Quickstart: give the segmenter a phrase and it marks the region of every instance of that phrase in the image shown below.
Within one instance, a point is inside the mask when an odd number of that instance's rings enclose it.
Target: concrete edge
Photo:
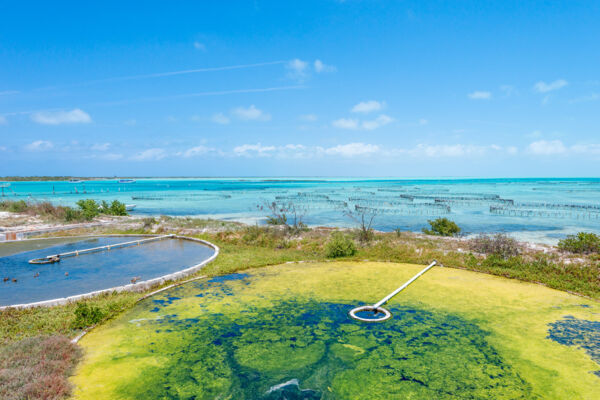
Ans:
[[[195,273],[203,267],[216,259],[220,251],[219,247],[210,242],[200,239],[177,235],[174,238],[185,240],[194,241],[202,244],[214,249],[214,254],[210,257],[200,263],[188,268],[170,274],[144,281],[81,294],[63,298],[59,298],[43,301],[30,303],[5,306],[0,306],[0,312],[10,308],[21,309],[36,307],[49,307],[66,304],[108,293],[128,291],[144,291],[156,286],[160,285],[168,281],[172,281],[180,279]],[[96,237],[109,236],[143,236],[132,234],[122,235],[95,235]],[[155,235],[146,235],[149,236],[157,236]]]

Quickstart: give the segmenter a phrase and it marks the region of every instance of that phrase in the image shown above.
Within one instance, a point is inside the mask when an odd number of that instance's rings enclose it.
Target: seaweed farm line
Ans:
[[[134,215],[157,215],[190,216],[238,221],[254,224],[264,222],[270,202],[293,203],[306,224],[313,226],[321,225],[348,227],[354,223],[347,215],[347,211],[375,214],[374,228],[385,231],[397,229],[419,231],[428,224],[426,220],[440,216],[446,217],[458,223],[466,234],[476,234],[482,232],[511,232],[517,239],[552,243],[569,234],[581,231],[600,232],[600,178],[488,179],[403,179],[265,178],[191,179],[138,179],[134,182],[123,183],[116,180],[92,180],[77,182],[10,182],[4,189],[4,199],[47,200],[56,204],[71,205],[84,198],[109,201],[116,199],[127,204],[135,203]]]

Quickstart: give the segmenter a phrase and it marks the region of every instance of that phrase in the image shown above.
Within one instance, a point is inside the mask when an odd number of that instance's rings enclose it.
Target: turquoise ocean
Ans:
[[[346,216],[346,212],[375,214],[374,228],[384,231],[400,230],[419,231],[427,225],[427,220],[440,216],[449,218],[457,222],[466,235],[504,231],[521,240],[544,243],[554,243],[565,236],[582,230],[600,233],[600,178],[454,179],[424,179],[298,178],[225,178],[137,179],[132,182],[121,182],[117,178],[105,180],[87,180],[79,182],[11,182],[2,189],[4,198],[51,202],[55,204],[72,205],[84,198],[109,201],[116,199],[130,205],[136,205],[131,214],[141,216],[165,215],[202,217],[262,224],[268,214],[264,205],[275,201],[281,204],[293,203],[304,215],[304,222],[311,226],[353,227],[354,221]]]

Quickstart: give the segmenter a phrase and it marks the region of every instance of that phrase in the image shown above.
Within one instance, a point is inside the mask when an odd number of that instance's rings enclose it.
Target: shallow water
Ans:
[[[572,209],[556,206],[570,205],[600,207],[600,179],[591,178],[501,179],[242,179],[141,179],[134,183],[120,184],[115,180],[77,183],[59,182],[11,182],[8,198],[46,200],[62,204],[73,204],[79,199],[92,197],[98,200],[117,199],[128,204],[136,204],[134,215],[156,215],[161,214],[183,216],[190,215],[234,220],[251,223],[263,221],[266,213],[263,206],[279,197],[292,200],[306,211],[305,221],[310,225],[350,226],[354,223],[344,215],[343,209],[358,206],[377,208],[383,213],[375,219],[375,228],[387,231],[395,229],[418,231],[427,225],[427,220],[439,216],[446,216],[456,221],[466,233],[495,232],[511,232],[520,239],[540,242],[553,243],[568,234],[583,230],[600,232],[600,209]],[[512,201],[519,205],[506,211],[506,201]],[[515,212],[520,215],[503,215]],[[493,212],[491,207],[501,207]],[[531,215],[519,216],[530,211]]]
[[[0,279],[9,278],[6,282],[0,281],[0,305],[21,304],[71,296],[103,289],[129,284],[134,277],[138,277],[140,281],[151,279],[187,268],[197,264],[213,255],[213,249],[195,242],[177,239],[168,239],[151,242],[140,245],[64,258],[58,263],[50,264],[29,264],[28,260],[55,254],[142,239],[146,237],[96,237],[76,240],[72,238],[64,239],[59,245],[56,240],[33,240],[19,243],[20,247],[27,246],[34,249],[0,257]],[[14,245],[10,243],[0,243],[0,254],[14,252]]]

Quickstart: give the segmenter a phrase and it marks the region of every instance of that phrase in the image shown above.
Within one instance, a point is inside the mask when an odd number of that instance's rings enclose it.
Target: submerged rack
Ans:
[[[151,238],[125,242],[102,246],[57,254],[49,255],[45,257],[29,260],[29,264],[48,264],[60,262],[62,258],[79,256],[79,255],[103,251],[109,251],[113,249],[122,248],[132,246],[136,246],[141,244],[175,237],[174,233],[173,234],[165,235]]]

